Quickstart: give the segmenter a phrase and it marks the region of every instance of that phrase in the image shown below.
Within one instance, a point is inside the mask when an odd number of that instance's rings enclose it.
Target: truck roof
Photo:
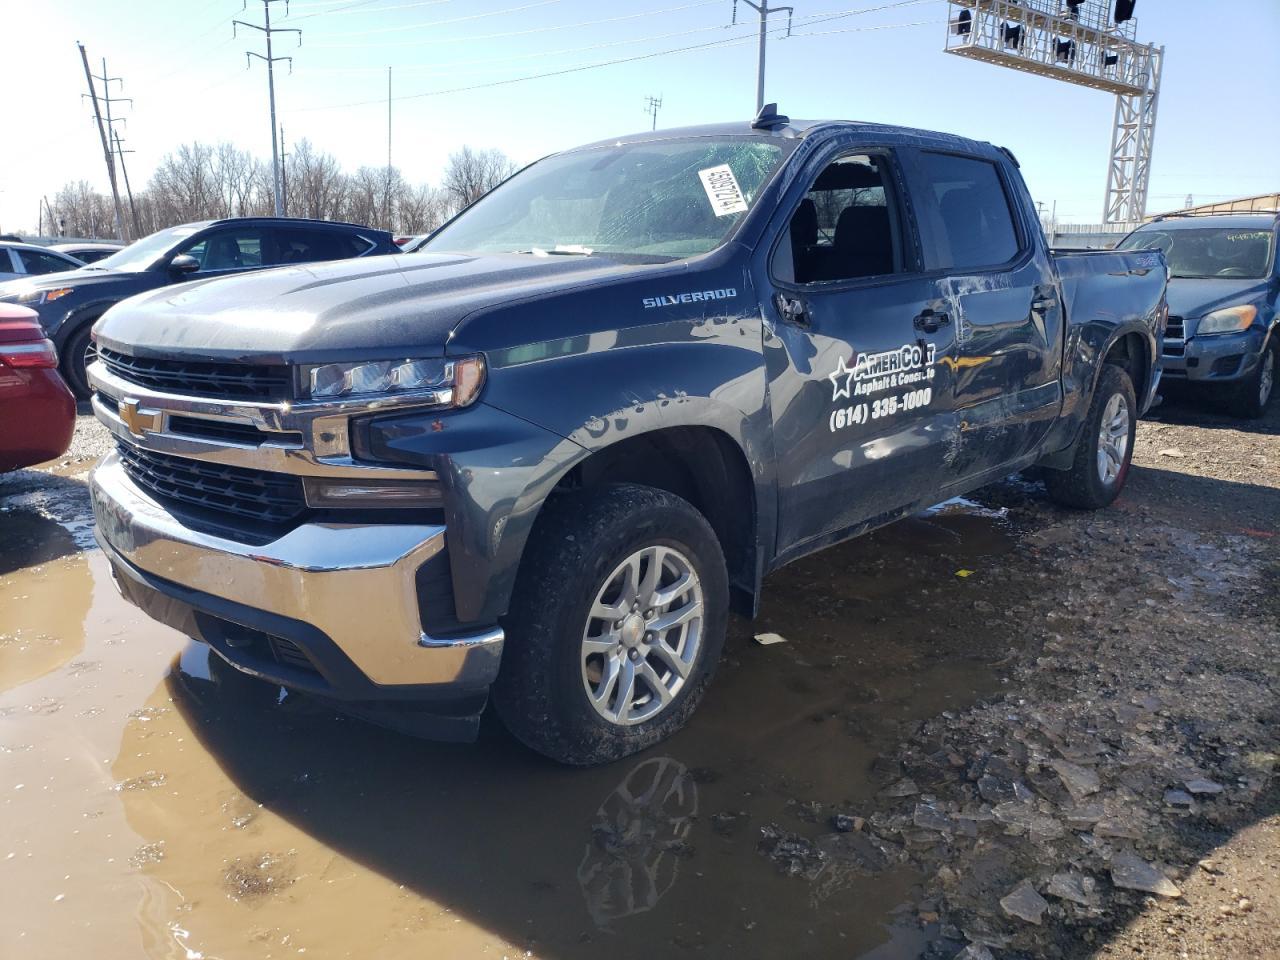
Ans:
[[[806,120],[779,118],[784,121],[768,128],[754,127],[751,121],[744,121],[704,124],[653,131],[646,131],[610,138],[579,146],[565,152],[624,144],[652,142],[694,137],[747,137],[764,140],[801,140],[820,132],[843,129],[849,132],[889,135],[897,142],[927,142],[935,145],[942,144],[971,151],[986,152],[994,149],[992,144],[935,131],[863,121],[831,120]]]

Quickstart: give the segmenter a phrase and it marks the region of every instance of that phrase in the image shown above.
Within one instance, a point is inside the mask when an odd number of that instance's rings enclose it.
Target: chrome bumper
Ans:
[[[306,523],[263,547],[249,545],[188,529],[129,480],[116,453],[108,455],[92,474],[91,489],[98,538],[110,555],[160,580],[241,606],[307,624],[324,634],[372,683],[381,686],[415,685],[481,687],[495,680],[503,646],[503,631],[497,627],[467,636],[435,638],[422,632],[415,583],[417,568],[444,547],[445,527],[432,525],[363,525]]]

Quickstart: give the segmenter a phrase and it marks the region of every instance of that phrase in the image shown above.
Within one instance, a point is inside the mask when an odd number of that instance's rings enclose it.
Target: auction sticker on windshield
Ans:
[[[726,216],[746,211],[748,207],[733,171],[726,163],[697,172],[716,217]]]

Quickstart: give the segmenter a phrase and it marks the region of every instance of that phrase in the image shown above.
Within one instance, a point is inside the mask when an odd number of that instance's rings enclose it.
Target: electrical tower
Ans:
[[[950,0],[946,52],[1112,93],[1116,100],[1103,223],[1135,223],[1142,220],[1146,207],[1164,48],[1137,42],[1133,0],[1069,0]]]
[[[656,120],[663,101],[661,96],[658,97],[648,96],[645,99],[645,105],[644,112],[651,116],[651,130],[656,130]]]
[[[757,12],[759,17],[758,69],[756,110],[758,115],[764,105],[764,93],[768,18],[771,14],[785,12],[787,16],[787,37],[791,36],[791,27],[794,8],[790,6],[769,7],[769,0],[761,0],[757,3],[752,0],[741,0],[744,4]],[[739,0],[733,0],[733,14],[732,23],[736,25],[737,7]]]
[[[288,61],[291,73],[293,57],[289,56],[276,57],[272,53],[272,34],[290,32],[297,34],[298,45],[301,46],[301,29],[271,27],[270,8],[272,3],[283,2],[288,14],[288,0],[261,0],[264,10],[264,23],[260,25],[237,19],[233,20],[233,37],[236,37],[236,25],[258,30],[265,36],[266,56],[253,51],[246,51],[246,64],[251,67],[251,58],[256,57],[266,63],[268,74],[269,109],[272,141],[272,165],[274,216],[283,217],[282,172],[280,166],[280,159],[277,129],[274,84],[274,61]],[[248,9],[246,0],[242,9]]]

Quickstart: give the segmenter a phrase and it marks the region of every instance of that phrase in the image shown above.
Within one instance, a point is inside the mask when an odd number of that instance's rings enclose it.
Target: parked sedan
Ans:
[[[118,252],[126,245],[122,242],[112,241],[75,242],[52,244],[48,249],[68,255],[86,264],[94,263]]]
[[[0,241],[0,281],[12,280],[34,275],[40,275],[77,269],[85,265],[85,262],[68,254],[37,245],[19,242]]]
[[[62,359],[61,371],[78,397],[87,398],[90,392],[86,374],[86,356],[91,347],[90,333],[93,323],[111,306],[136,294],[183,281],[215,278],[270,267],[394,253],[399,252],[388,232],[346,223],[284,218],[237,218],[188,224],[159,231],[88,267],[38,278],[0,283],[0,302],[15,302],[37,309],[45,334],[54,342]]]
[[[52,342],[45,338],[36,312],[23,307],[0,303],[0,472],[19,468],[51,459],[65,451],[69,445],[75,422],[75,403],[72,394],[58,373],[57,355]]]

